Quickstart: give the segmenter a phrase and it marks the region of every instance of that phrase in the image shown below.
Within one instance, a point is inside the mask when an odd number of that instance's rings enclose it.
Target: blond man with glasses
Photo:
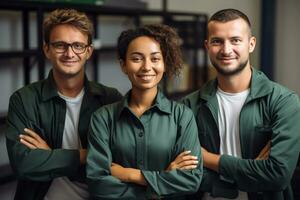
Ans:
[[[31,84],[15,92],[10,99],[6,130],[7,146],[11,165],[18,179],[18,184],[15,199],[30,200],[59,200],[67,199],[78,200],[88,199],[89,195],[85,181],[85,171],[87,140],[87,134],[91,114],[98,108],[106,104],[113,103],[121,98],[121,94],[115,89],[88,80],[85,74],[85,63],[91,56],[93,51],[92,42],[93,27],[86,15],[75,10],[55,10],[46,17],[43,24],[44,34],[44,54],[50,61],[52,65],[48,78]]]

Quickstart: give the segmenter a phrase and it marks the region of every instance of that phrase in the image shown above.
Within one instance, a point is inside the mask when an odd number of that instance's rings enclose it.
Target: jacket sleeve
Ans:
[[[30,128],[38,132],[33,125],[35,123],[31,121],[27,113],[29,109],[35,109],[33,108],[28,108],[24,106],[22,99],[18,93],[14,93],[10,99],[8,114],[7,119],[7,125],[5,130],[7,147],[10,163],[15,173],[19,179],[31,180],[38,181],[47,181],[52,179],[56,177],[65,176],[71,176],[76,174],[79,167],[79,154],[78,150],[66,150],[60,149],[48,150],[36,149],[32,150],[28,148],[19,141],[19,135],[24,132],[24,128]],[[43,137],[42,133],[38,133]],[[33,110],[28,112],[34,112]]]
[[[271,118],[272,123],[271,150],[268,160],[241,159],[226,155],[221,155],[219,166],[219,171],[221,175],[234,181],[239,189],[250,192],[265,191],[279,191],[285,189],[289,184],[298,159],[300,147],[300,136],[299,132],[300,128],[300,108],[298,96],[294,94],[290,94],[288,95],[283,95],[271,105],[272,120]]]
[[[109,142],[110,138],[110,129],[111,125],[108,119],[108,112],[106,112],[105,108],[101,108],[94,113],[91,119],[90,127],[88,137],[88,144],[87,167],[87,180],[89,188],[90,194],[93,199],[118,199],[116,198],[125,199],[144,199],[145,197],[146,187],[140,186],[135,184],[127,183],[123,182],[111,175],[112,154],[111,154]]]
[[[191,154],[197,156],[199,162],[197,168],[192,170],[173,170],[168,172],[162,171],[148,171],[142,170],[142,174],[143,174],[148,184],[147,192],[147,196],[151,197],[156,196],[154,197],[162,198],[174,196],[179,194],[181,195],[195,193],[199,188],[202,176],[202,159],[201,152],[196,123],[194,117],[192,113],[188,108],[184,106],[184,112],[182,112],[177,123],[178,123],[178,137],[177,141],[173,150],[173,159],[182,152],[186,150],[191,150]]]

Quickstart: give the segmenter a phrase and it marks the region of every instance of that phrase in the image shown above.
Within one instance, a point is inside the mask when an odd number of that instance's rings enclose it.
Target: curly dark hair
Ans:
[[[147,36],[152,38],[158,42],[160,46],[164,60],[164,64],[166,69],[166,76],[178,75],[183,67],[183,63],[181,49],[180,50],[181,40],[177,33],[174,29],[169,26],[160,24],[153,24],[151,25],[146,25],[142,27],[134,29],[130,29],[122,32],[118,39],[117,49],[118,51],[118,56],[120,60],[125,61],[128,48],[129,44],[135,39],[142,36]]]
[[[58,25],[66,24],[71,25],[75,27],[84,34],[88,35],[88,45],[92,44],[92,39],[94,31],[93,29],[93,25],[89,18],[88,18],[86,14],[73,9],[58,9],[53,11],[45,18],[45,19],[43,23],[43,33],[44,41],[47,45],[48,44],[50,39],[50,34],[53,28]]]

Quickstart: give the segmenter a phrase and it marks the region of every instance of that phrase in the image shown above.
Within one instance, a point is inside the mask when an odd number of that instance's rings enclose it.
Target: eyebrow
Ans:
[[[138,54],[139,55],[143,55],[143,53],[139,52],[133,52],[129,54],[131,55]],[[151,55],[160,54],[162,54],[162,52],[152,52]]]

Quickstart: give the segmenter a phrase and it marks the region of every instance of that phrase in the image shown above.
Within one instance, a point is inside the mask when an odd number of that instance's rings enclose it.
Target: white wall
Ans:
[[[299,62],[300,52],[300,42],[299,38],[300,32],[300,0],[277,0],[277,13],[276,34],[275,38],[276,42],[275,51],[275,80],[278,82],[295,91],[300,95],[300,83],[299,79],[300,73],[300,66]]]

